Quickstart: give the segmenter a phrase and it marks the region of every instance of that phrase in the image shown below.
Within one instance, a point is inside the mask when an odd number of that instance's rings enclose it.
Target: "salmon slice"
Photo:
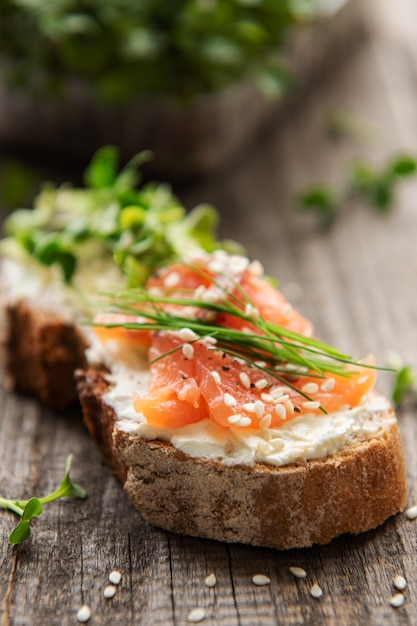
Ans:
[[[322,377],[285,375],[279,380],[254,365],[250,365],[237,358],[216,349],[200,340],[193,343],[191,352],[183,349],[184,343],[178,335],[170,332],[154,333],[150,350],[151,366],[150,394],[144,397],[137,395],[134,402],[135,409],[143,414],[149,423],[158,426],[182,426],[208,418],[224,427],[263,429],[280,427],[284,423],[298,416],[312,413],[331,412],[358,405],[375,383],[376,373],[372,366],[372,359],[362,366],[352,366],[349,377],[331,374]]]
[[[225,427],[262,429],[279,427],[287,421],[301,415],[327,413],[358,405],[375,384],[376,374],[372,357],[362,364],[346,366],[346,376],[335,374],[303,373],[285,370],[281,373],[264,364],[260,366],[222,351],[205,339],[191,336],[187,341],[181,332],[165,331],[152,332],[122,328],[103,328],[98,331],[103,340],[117,339],[137,345],[149,346],[150,376],[150,390],[146,396],[135,395],[134,402],[135,409],[144,415],[150,424],[167,428],[183,426],[208,418]],[[209,322],[211,326],[221,326],[234,330],[262,335],[262,323],[267,322],[309,337],[313,334],[312,324],[290,305],[283,295],[242,257],[217,257],[213,256],[214,262],[201,258],[192,265],[177,263],[161,270],[148,281],[147,287],[150,295],[155,295],[155,302],[148,306],[158,307],[174,316]],[[103,320],[107,323],[140,322],[140,317],[113,314]],[[200,304],[201,301],[227,307],[228,311],[210,310]],[[162,302],[166,298],[187,300],[186,303]]]
[[[147,288],[151,291],[159,291],[174,298],[196,297],[205,300],[214,299],[207,297],[217,293],[220,301],[224,299],[236,306],[239,311],[243,312],[250,310],[267,321],[307,336],[311,336],[313,331],[312,323],[304,317],[289,303],[281,292],[277,289],[264,277],[254,275],[249,269],[245,269],[239,279],[231,280],[226,277],[218,276],[200,261],[193,267],[178,263],[162,269],[148,281]],[[219,325],[240,330],[245,327],[255,332],[257,328],[248,321],[232,315],[219,313],[215,319],[215,323]],[[165,305],[167,309],[173,313],[199,316],[198,308],[182,307],[171,305]]]
[[[126,343],[145,350],[150,346],[151,340],[151,336],[149,331],[137,329],[128,329],[122,325],[131,323],[140,324],[146,321],[145,317],[118,313],[106,313],[97,315],[94,319],[94,323],[93,330],[102,343],[106,344],[113,341]]]

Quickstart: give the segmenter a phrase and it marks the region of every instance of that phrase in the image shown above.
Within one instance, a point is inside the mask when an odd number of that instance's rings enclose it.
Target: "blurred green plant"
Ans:
[[[193,98],[199,94],[216,91],[248,76],[256,77],[267,90],[280,92],[289,77],[281,59],[284,46],[294,24],[313,20],[317,12],[318,0],[7,0],[0,1],[0,57],[7,61],[8,74],[15,84],[40,91],[59,92],[68,78],[81,79],[93,85],[99,98],[108,102],[127,102],[139,93],[164,94],[183,101]]]
[[[417,173],[417,159],[409,154],[402,154],[394,157],[378,168],[363,160],[358,160],[349,165],[347,180],[338,188],[323,184],[317,184],[308,187],[297,196],[297,204],[300,210],[314,213],[318,216],[321,226],[325,229],[329,228],[340,213],[348,208],[353,201],[359,201],[380,214],[387,214],[395,204],[395,193],[398,185],[403,179],[411,177]]]
[[[410,364],[404,363],[400,355],[396,352],[392,352],[389,356],[389,365],[395,370],[395,376],[392,387],[391,397],[394,405],[397,407],[404,404],[408,401],[411,401],[414,405],[417,401],[417,369]]]
[[[200,204],[188,213],[166,184],[150,182],[140,187],[141,177],[140,166],[151,157],[150,152],[141,152],[130,160],[123,168],[119,168],[120,154],[115,146],[105,146],[97,151],[85,173],[85,188],[73,188],[67,184],[59,187],[46,183],[36,199],[34,209],[17,209],[5,220],[4,229],[7,237],[0,242],[0,252],[7,257],[20,258],[22,254],[46,266],[55,265],[59,267],[66,282],[71,282],[81,259],[91,252],[93,245],[95,256],[110,260],[120,268],[129,286],[142,285],[159,266],[195,249],[204,249],[209,252],[223,247],[231,251],[242,251],[242,247],[231,241],[220,242],[215,238],[219,215],[212,205]]]

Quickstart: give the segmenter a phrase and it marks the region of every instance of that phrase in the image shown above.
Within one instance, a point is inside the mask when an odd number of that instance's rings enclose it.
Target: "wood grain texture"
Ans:
[[[90,495],[84,502],[64,501],[47,506],[41,518],[33,523],[33,538],[18,548],[7,545],[7,536],[16,521],[11,513],[1,513],[0,576],[1,626],[64,626],[76,624],[76,611],[84,602],[92,608],[91,626],[112,624],[178,626],[186,624],[189,610],[202,606],[208,614],[203,624],[225,626],[283,626],[417,625],[416,524],[400,514],[376,530],[357,537],[344,536],[325,546],[284,552],[177,536],[148,526],[136,512],[109,471],[101,465],[78,413],[64,415],[43,410],[33,401],[0,390],[0,493],[12,498],[47,493],[60,482],[67,454],[74,453],[72,477],[84,485]],[[387,0],[368,3],[378,9],[370,40],[351,55],[332,78],[318,82],[315,90],[288,111],[286,122],[273,125],[234,166],[213,177],[176,189],[188,205],[207,200],[217,205],[222,213],[222,234],[243,241],[251,257],[260,257],[269,273],[279,276],[282,288],[306,315],[314,319],[317,334],[358,356],[372,351],[384,365],[388,349],[396,348],[406,361],[417,367],[417,299],[415,293],[417,270],[417,183],[411,182],[401,191],[395,211],[383,218],[354,205],[328,233],[318,232],[312,220],[293,211],[294,193],[310,181],[338,181],[345,165],[358,154],[378,160],[405,148],[416,151],[417,123],[417,9],[413,0],[404,0],[394,14]],[[410,406],[398,415],[405,449],[410,505],[417,503],[417,411]],[[337,108],[353,112],[363,131],[359,135],[331,142],[326,131],[329,117]],[[393,609],[389,604],[395,574],[404,575],[408,582],[403,608]],[[102,597],[110,570],[118,569],[124,575],[113,600]],[[270,576],[271,585],[257,588],[250,580],[256,572]],[[293,564],[304,568],[309,575],[303,580],[295,579],[288,569]],[[379,390],[389,393],[392,380],[389,375],[380,375]],[[323,597],[314,600],[308,591],[315,581],[323,588]],[[218,585],[211,589],[205,586],[204,578],[215,571]]]

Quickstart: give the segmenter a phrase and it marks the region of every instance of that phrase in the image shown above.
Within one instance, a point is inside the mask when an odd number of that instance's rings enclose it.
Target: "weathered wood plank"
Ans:
[[[77,609],[85,602],[92,608],[91,624],[183,625],[191,608],[203,607],[207,614],[204,624],[227,626],[275,625],[342,626],[367,623],[371,626],[417,624],[417,575],[415,569],[416,524],[400,514],[376,530],[357,537],[341,537],[327,546],[281,553],[272,550],[225,544],[172,535],[148,526],[130,504],[120,486],[100,463],[78,415],[60,415],[41,410],[33,401],[0,391],[0,494],[19,497],[46,493],[61,481],[66,455],[74,453],[72,477],[86,487],[89,495],[85,502],[66,501],[50,505],[34,524],[34,538],[15,549],[5,541],[15,521],[11,513],[1,513],[0,580],[2,626],[75,625]],[[320,179],[337,181],[343,167],[357,153],[378,158],[414,144],[417,96],[411,45],[405,45],[406,39],[392,37],[392,23],[389,37],[381,30],[341,68],[338,75],[308,96],[308,108],[295,107],[284,126],[278,125],[258,139],[251,154],[226,172],[178,190],[188,205],[210,199],[222,210],[222,234],[245,242],[250,256],[261,258],[269,272],[279,277],[283,288],[314,321],[319,336],[359,355],[372,350],[384,364],[388,348],[397,348],[407,361],[417,365],[415,278],[417,274],[415,183],[410,185],[393,214],[383,219],[356,205],[326,234],[316,231],[310,219],[294,214],[292,198],[303,185]],[[340,107],[354,112],[370,131],[370,136],[331,143],[325,130],[330,113]],[[411,504],[417,502],[416,413],[412,407],[398,415],[405,449]],[[395,574],[403,574],[408,581],[405,605],[396,611],[389,604]],[[106,601],[102,594],[110,571],[118,568],[124,576],[114,598]],[[256,588],[250,580],[256,572],[270,576],[272,585]],[[287,569],[295,564],[309,572],[305,580],[296,580]],[[308,591],[315,581],[323,588],[323,598],[313,599]],[[210,589],[203,584],[206,576],[214,571],[218,585]],[[392,379],[381,375],[380,388],[388,394]]]

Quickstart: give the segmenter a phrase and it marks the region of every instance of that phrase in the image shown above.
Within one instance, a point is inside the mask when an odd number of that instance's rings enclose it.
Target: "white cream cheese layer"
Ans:
[[[295,418],[279,428],[262,430],[226,428],[216,424],[208,419],[184,427],[172,429],[160,428],[150,425],[142,414],[136,412],[133,405],[133,393],[146,394],[149,381],[149,373],[144,362],[142,370],[134,370],[119,366],[108,379],[114,384],[104,398],[105,402],[112,406],[118,416],[117,428],[124,432],[135,433],[147,439],[157,439],[171,442],[179,450],[193,457],[219,460],[226,465],[244,464],[249,465],[259,462],[280,466],[295,463],[301,463],[311,459],[319,459],[336,453],[343,445],[353,442],[365,441],[379,435],[382,428],[386,428],[388,421],[394,422],[394,417],[388,417],[381,422],[380,415],[388,410],[390,405],[386,399],[376,394],[370,394],[360,406],[330,414],[309,414]]]
[[[93,242],[88,242],[83,248],[78,264],[70,285],[65,283],[60,269],[57,265],[45,266],[32,259],[24,250],[13,249],[14,256],[1,258],[2,282],[2,298],[14,303],[23,299],[27,302],[35,304],[37,309],[54,312],[67,321],[74,321],[83,316],[91,316],[94,312],[100,293],[120,290],[124,285],[124,280],[119,269],[114,263],[110,257],[103,256],[103,250]]]

